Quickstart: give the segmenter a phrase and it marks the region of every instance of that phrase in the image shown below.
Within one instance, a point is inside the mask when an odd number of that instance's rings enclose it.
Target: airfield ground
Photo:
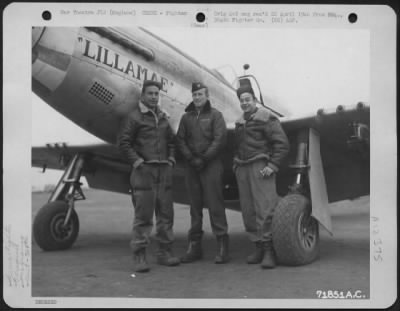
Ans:
[[[360,290],[365,298],[369,298],[369,269],[370,265],[369,246],[369,198],[365,197],[352,201],[345,201],[331,205],[334,236],[321,229],[320,257],[315,263],[299,267],[278,266],[275,270],[263,270],[257,265],[246,265],[245,260],[247,254],[253,251],[253,246],[248,241],[243,229],[241,214],[234,211],[227,210],[231,244],[231,262],[224,265],[213,264],[217,244],[211,233],[207,211],[204,211],[204,228],[206,232],[204,239],[205,258],[199,262],[172,267],[157,266],[155,256],[155,243],[150,247],[149,256],[151,271],[146,274],[137,274],[133,277],[132,262],[129,244],[133,210],[129,196],[102,191],[85,190],[87,200],[77,202],[77,210],[80,221],[80,234],[72,248],[66,251],[44,252],[32,240],[32,296],[39,297],[112,297],[171,298],[295,298],[317,299],[317,290],[325,291],[333,290],[354,292]],[[189,222],[189,206],[175,204],[175,254],[181,255],[185,252]],[[48,199],[49,193],[32,193],[32,217]]]

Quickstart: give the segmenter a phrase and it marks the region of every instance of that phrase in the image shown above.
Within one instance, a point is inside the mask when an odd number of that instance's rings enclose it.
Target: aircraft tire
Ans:
[[[316,219],[311,216],[311,207],[309,199],[302,195],[298,194],[289,194],[280,200],[275,210],[271,227],[273,244],[278,263],[284,265],[293,266],[304,265],[312,262],[319,256],[319,225]]]
[[[37,214],[34,220],[33,229],[33,233],[35,240],[39,247],[46,251],[62,250],[70,248],[75,241],[79,232],[79,220],[76,212],[73,209],[69,221],[66,228],[62,228],[62,225],[65,219],[68,209],[68,204],[63,201],[55,201],[44,205]]]

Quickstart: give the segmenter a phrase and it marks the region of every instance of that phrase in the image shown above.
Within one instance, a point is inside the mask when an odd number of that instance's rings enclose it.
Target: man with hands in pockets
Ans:
[[[130,181],[132,190],[132,200],[135,211],[132,239],[130,244],[133,252],[136,272],[148,272],[149,268],[146,258],[146,249],[150,242],[150,235],[153,225],[153,213],[156,217],[156,238],[158,242],[157,260],[160,265],[173,266],[180,264],[179,258],[173,256],[171,248],[174,239],[172,230],[174,214],[172,196],[172,168],[175,164],[174,151],[174,136],[166,114],[158,105],[161,84],[151,80],[144,81],[138,109],[129,114],[122,124],[118,139],[118,145],[121,152],[132,166]]]

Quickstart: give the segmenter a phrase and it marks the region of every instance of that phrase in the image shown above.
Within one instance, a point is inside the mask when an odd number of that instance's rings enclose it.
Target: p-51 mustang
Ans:
[[[143,28],[128,29],[95,27],[70,28],[52,27],[32,27],[32,88],[34,93],[59,112],[81,127],[105,142],[78,146],[62,144],[50,144],[32,149],[32,166],[66,170],[46,203],[37,213],[33,226],[34,239],[41,248],[50,251],[70,248],[76,239],[79,231],[79,222],[75,207],[75,201],[85,199],[80,182],[81,176],[86,176],[89,187],[129,194],[130,190],[129,178],[130,166],[122,157],[115,145],[121,119],[133,109],[137,109],[143,81],[149,78],[161,82],[160,102],[163,109],[169,113],[172,126],[175,131],[186,106],[191,100],[190,86],[193,81],[202,81],[209,87],[211,103],[223,113],[228,126],[228,142],[224,152],[224,194],[227,207],[239,210],[238,201],[238,190],[232,168],[234,123],[242,113],[235,91],[235,86],[242,82],[250,83],[257,92],[260,104],[265,106],[258,83],[254,76],[246,74],[237,78],[233,86],[217,71],[208,69],[172,45]],[[332,234],[328,203],[369,194],[370,169],[369,158],[369,107],[361,102],[351,107],[339,106],[335,109],[327,110],[319,109],[316,114],[300,118],[284,116],[282,107],[266,107],[280,118],[282,125],[290,140],[291,149],[287,162],[277,175],[277,191],[282,198],[276,209],[272,225],[273,242],[278,262],[288,265],[300,265],[312,262],[317,258],[319,249],[319,224]],[[174,202],[187,204],[188,200],[185,189],[183,159],[178,156],[173,178]]]

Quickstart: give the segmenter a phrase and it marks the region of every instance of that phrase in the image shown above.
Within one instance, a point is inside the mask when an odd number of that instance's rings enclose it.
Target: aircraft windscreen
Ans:
[[[229,85],[236,89],[238,85],[238,81],[237,78],[238,76],[232,66],[228,65],[224,65],[213,69],[212,70],[219,78]]]

